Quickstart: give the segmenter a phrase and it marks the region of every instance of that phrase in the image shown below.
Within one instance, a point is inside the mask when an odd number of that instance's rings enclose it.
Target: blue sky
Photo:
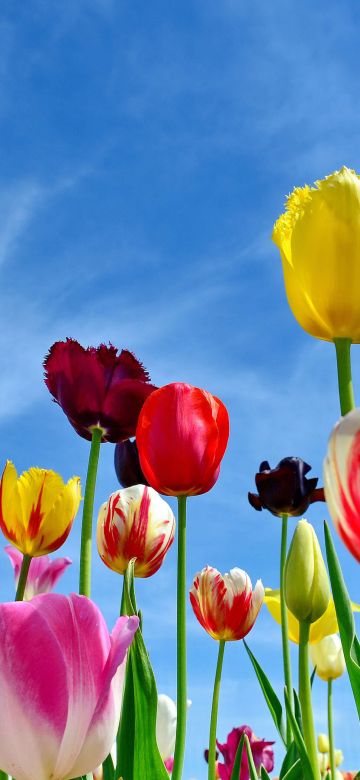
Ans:
[[[260,576],[266,585],[277,586],[280,527],[275,517],[252,510],[246,499],[260,461],[267,458],[273,466],[285,455],[299,455],[312,464],[314,475],[320,475],[328,435],[339,414],[333,346],[312,340],[296,324],[286,303],[278,254],[270,239],[272,227],[292,186],[313,181],[346,164],[360,171],[358,46],[359,6],[350,0],[291,3],[280,0],[194,0],[184,3],[101,0],[3,0],[0,19],[0,114],[2,147],[0,177],[0,347],[3,365],[0,377],[0,435],[2,459],[12,458],[20,471],[33,464],[58,470],[66,477],[86,473],[88,443],[76,436],[42,383],[42,359],[52,341],[71,336],[88,345],[108,341],[133,350],[149,370],[156,385],[179,379],[211,390],[227,404],[231,420],[231,436],[218,484],[212,492],[189,502],[189,586],[194,573],[208,563],[224,571],[236,565],[246,569],[254,581]],[[138,601],[144,611],[145,631],[160,691],[175,696],[175,550],[173,546],[160,573],[138,585]],[[189,614],[189,735],[184,780],[207,777],[201,753],[206,745],[216,646]],[[222,742],[233,726],[248,723],[260,737],[276,738],[241,643],[227,647],[218,730]],[[359,763],[356,714],[346,678],[336,683],[336,744],[344,750],[346,768],[355,769]],[[249,641],[280,693],[282,686],[279,632],[264,608]],[[94,595],[111,625],[117,616],[121,582],[94,555]],[[96,506],[117,488],[113,467],[113,446],[102,447]],[[64,591],[77,588],[79,517],[63,552],[72,556],[75,564],[62,580]],[[360,602],[359,566],[338,541],[337,546],[352,597]],[[325,730],[325,689],[319,680],[314,690],[318,730]],[[12,597],[9,563],[2,556],[2,597]],[[323,505],[315,505],[307,514],[322,537]],[[353,347],[355,389],[360,393],[360,347]]]

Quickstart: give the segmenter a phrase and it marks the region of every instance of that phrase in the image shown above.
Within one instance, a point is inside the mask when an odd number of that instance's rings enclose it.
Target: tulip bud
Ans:
[[[329,740],[327,735],[325,734],[319,734],[318,737],[318,749],[321,754],[327,754],[329,751]]]
[[[328,759],[326,754],[319,753],[318,756],[318,760],[319,768],[321,776],[325,775],[327,771],[328,767]]]
[[[341,749],[337,749],[336,751],[335,749],[335,763],[336,767],[340,766],[343,763],[344,757],[343,753]]]
[[[319,619],[328,607],[330,596],[329,582],[319,543],[313,528],[305,519],[298,522],[287,556],[285,571],[285,597],[288,608],[300,622],[312,623]]]
[[[320,678],[326,681],[335,679],[339,677],[344,673],[346,666],[340,638],[336,633],[325,637],[319,642],[310,646],[310,654],[313,665],[316,667],[316,672]]]

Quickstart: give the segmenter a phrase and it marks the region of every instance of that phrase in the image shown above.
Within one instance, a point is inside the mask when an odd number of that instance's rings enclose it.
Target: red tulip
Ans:
[[[220,464],[226,448],[229,434],[229,421],[227,409],[220,400],[206,391],[184,383],[177,382],[165,386],[152,393],[146,400],[140,413],[136,434],[136,438],[142,470],[150,485],[159,492],[167,495],[184,496],[203,494],[211,489],[219,476]]]
[[[60,341],[54,343],[44,361],[45,375],[45,382],[50,392],[66,414],[71,424],[80,436],[91,441],[93,428],[101,428],[103,432],[102,441],[120,442],[134,435],[139,413],[144,401],[154,389],[147,372],[142,365],[132,353],[126,350],[118,351],[115,346],[102,344],[98,348],[92,347],[84,348],[76,340],[68,339],[64,342]]]

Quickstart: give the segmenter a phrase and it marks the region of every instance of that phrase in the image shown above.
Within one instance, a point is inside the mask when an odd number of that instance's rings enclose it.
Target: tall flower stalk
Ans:
[[[352,341],[350,338],[335,338],[334,341],[336,352],[339,394],[341,413],[343,416],[353,409],[355,406],[354,394],[352,381],[351,360],[350,352]]]
[[[91,577],[92,543],[93,511],[96,482],[101,442],[103,432],[101,428],[95,427],[92,432],[92,437],[88,465],[83,508],[81,540],[80,565],[79,586],[79,594],[90,597],[91,593]]]
[[[310,624],[301,620],[300,625],[299,660],[299,697],[301,708],[303,727],[304,740],[314,777],[315,778],[320,778],[315,730],[313,712],[311,694],[311,687],[309,669],[309,656],[308,652]]]
[[[225,646],[225,641],[221,640],[219,643],[218,656],[215,677],[212,702],[209,741],[208,764],[208,780],[215,780],[216,776],[216,769],[215,765],[216,759],[216,737],[217,725],[218,709],[220,688],[222,671]]]
[[[284,678],[291,710],[293,710],[294,705],[291,663],[288,628],[288,619],[285,595],[285,569],[287,550],[287,537],[288,515],[283,513],[282,518],[281,547],[280,552],[280,596],[281,618],[282,646],[283,660]],[[287,713],[286,722],[286,743],[288,747],[292,739],[292,732],[289,715]]]
[[[178,552],[177,575],[177,718],[176,737],[172,780],[181,780],[184,759],[186,732],[187,708],[187,659],[186,636],[186,496],[178,496]]]

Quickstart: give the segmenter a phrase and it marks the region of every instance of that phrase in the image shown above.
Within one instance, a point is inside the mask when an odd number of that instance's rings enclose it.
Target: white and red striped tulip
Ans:
[[[46,594],[34,597],[31,601],[0,604],[0,630],[2,638],[0,645],[0,768],[20,780],[69,780],[93,771],[107,756],[113,744],[118,726],[126,653],[138,626],[137,616],[118,618],[111,635],[99,610],[93,602],[85,597],[72,594],[68,597],[58,594]]]
[[[133,574],[137,577],[149,577],[159,569],[169,548],[174,540],[175,528],[175,517],[169,505],[153,488],[141,484],[115,491],[101,507],[99,512],[97,530],[97,544],[100,557],[108,567],[120,574],[124,574],[131,559],[136,558]]]
[[[342,417],[334,428],[329,439],[327,454],[324,463],[324,486],[326,502],[335,527],[344,543],[353,556],[360,562],[360,409],[355,409]]]
[[[37,558],[32,558],[29,569],[23,600],[29,600],[35,596],[50,592],[54,587],[68,566],[72,564],[72,560],[67,557],[62,557],[51,560],[49,556],[45,555]],[[15,585],[17,589],[23,558],[23,554],[17,549],[9,545],[4,548],[11,562],[14,571]]]
[[[195,614],[200,623],[213,638],[220,641],[239,640],[246,636],[254,624],[264,599],[264,590],[262,582],[258,580],[253,591],[251,581],[246,572],[236,567],[231,570],[223,576],[213,567],[207,566],[196,575],[190,593],[190,600]]]

